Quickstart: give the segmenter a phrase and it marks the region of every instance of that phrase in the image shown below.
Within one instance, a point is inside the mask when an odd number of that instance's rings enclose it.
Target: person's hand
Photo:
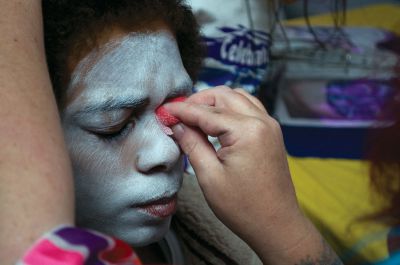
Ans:
[[[224,87],[218,87],[194,94],[184,102],[167,104],[166,108],[172,115],[176,116],[183,122],[173,127],[174,137],[190,160],[208,203],[218,218],[253,247],[257,251],[262,253],[266,249],[275,251],[280,239],[285,248],[290,249],[300,242],[305,235],[306,231],[294,227],[310,227],[299,209],[289,171],[280,127],[276,120],[269,116],[260,101],[243,90]],[[222,147],[216,151],[208,141],[206,135],[217,137]],[[287,236],[282,231],[288,232]]]

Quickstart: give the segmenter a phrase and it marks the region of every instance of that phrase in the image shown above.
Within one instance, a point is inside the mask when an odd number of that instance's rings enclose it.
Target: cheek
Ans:
[[[75,177],[82,176],[96,176],[96,178],[106,178],[103,176],[111,174],[115,175],[121,167],[120,164],[120,152],[116,151],[107,144],[94,136],[77,129],[74,131],[66,131],[66,141],[74,171]]]

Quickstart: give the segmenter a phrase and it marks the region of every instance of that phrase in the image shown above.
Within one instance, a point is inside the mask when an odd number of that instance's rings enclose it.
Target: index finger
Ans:
[[[206,134],[210,136],[219,137],[237,127],[240,122],[242,115],[235,113],[230,112],[229,110],[217,108],[212,106],[202,105],[197,104],[188,102],[178,102],[174,103],[169,103],[164,106],[170,114],[176,117],[180,120],[185,124],[190,126],[194,126],[199,128]]]
[[[251,99],[250,95],[245,95],[243,91],[238,90],[234,90],[228,87],[224,86],[213,88],[201,91],[191,96],[187,99],[187,102],[204,105],[213,106],[220,108],[227,109],[231,111],[251,116],[256,116],[263,115],[267,113],[264,108],[257,104]]]

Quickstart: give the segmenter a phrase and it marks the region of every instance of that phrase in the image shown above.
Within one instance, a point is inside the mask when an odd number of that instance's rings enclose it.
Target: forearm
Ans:
[[[27,247],[44,232],[59,224],[73,222],[72,176],[68,158],[64,144],[57,110],[46,66],[42,31],[41,0],[0,0],[0,96],[0,207],[1,217],[0,232],[0,259],[3,264],[11,264],[16,261]]]
[[[257,235],[257,237],[250,241],[252,246],[260,257],[264,264],[275,265],[273,264],[288,265],[342,265],[341,261],[313,224],[305,217],[300,213],[297,219],[295,216],[292,220],[278,221],[279,225],[276,223],[271,226],[271,220],[269,223],[270,227],[263,231],[268,231],[263,237],[262,229]],[[289,227],[282,227],[287,225]]]

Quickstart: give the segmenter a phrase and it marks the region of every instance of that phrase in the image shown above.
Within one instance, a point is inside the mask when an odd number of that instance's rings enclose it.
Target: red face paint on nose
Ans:
[[[171,127],[175,125],[180,122],[178,118],[172,115],[167,111],[163,105],[161,105],[156,109],[155,113],[157,118],[162,125],[163,125],[163,129],[166,134],[171,135],[172,133],[171,129],[168,127]],[[164,104],[174,102],[181,102],[186,100],[186,97],[181,96],[183,97],[178,97],[170,99],[164,102]]]

